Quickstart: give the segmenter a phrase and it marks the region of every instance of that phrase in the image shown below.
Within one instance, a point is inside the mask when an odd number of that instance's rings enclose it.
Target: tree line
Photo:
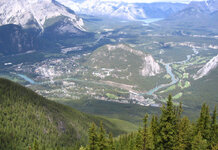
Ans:
[[[186,116],[182,116],[182,103],[178,106],[174,106],[172,101],[172,97],[169,95],[166,107],[164,104],[161,109],[162,113],[161,113],[160,117],[156,116],[152,116],[150,123],[148,122],[149,117],[147,113],[143,120],[143,126],[139,128],[137,132],[126,135],[119,136],[118,138],[113,138],[111,134],[107,134],[101,123],[99,128],[93,123],[89,130],[89,144],[85,147],[81,147],[80,150],[218,150],[218,125],[216,122],[217,117],[216,106],[212,114],[210,114],[209,106],[203,103],[201,110],[199,118],[196,122],[192,123],[190,121]]]

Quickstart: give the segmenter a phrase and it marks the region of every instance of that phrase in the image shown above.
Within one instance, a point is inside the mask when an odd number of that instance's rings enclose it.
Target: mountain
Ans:
[[[78,76],[81,73],[84,79],[96,80],[101,83],[114,87],[118,88],[123,89],[129,92],[133,91],[137,93],[140,91],[148,90],[151,86],[155,86],[156,80],[162,78],[164,70],[160,64],[149,54],[142,52],[144,51],[137,50],[125,44],[121,44],[111,45],[108,44],[97,49],[90,55],[88,56],[86,61],[80,66],[83,66],[80,70],[83,72],[78,72]],[[83,69],[84,66],[87,69]]]
[[[178,12],[177,15],[189,15],[190,17],[194,16],[198,18],[202,17],[198,15],[204,15],[202,14],[207,15],[205,14],[209,15],[217,11],[218,11],[218,0],[207,0],[205,1],[199,1],[201,2],[195,1],[191,2],[190,4],[186,6],[186,8]]]
[[[134,68],[138,70],[136,73],[140,74],[142,76],[154,76],[160,73],[161,73],[161,68],[159,65],[150,54],[146,54],[138,50],[136,50],[127,45],[121,44],[117,44],[119,45],[107,45],[100,48],[95,51],[90,57],[87,63],[88,63],[89,67],[100,68],[106,68],[124,70],[133,70]],[[134,74],[134,72],[129,72],[130,74]],[[118,54],[123,54],[121,55]]]
[[[54,0],[14,0],[0,0],[0,32],[3,34],[0,34],[0,53],[7,54],[12,54],[16,53],[25,52],[29,50],[56,49],[60,48],[60,44],[62,47],[66,46],[71,46],[75,43],[71,42],[66,44],[61,40],[65,39],[65,40],[74,38],[75,37],[81,37],[89,35],[85,32],[83,20],[76,15],[74,11],[62,5]],[[5,34],[9,33],[9,35]],[[69,43],[73,43],[71,45]]]
[[[54,0],[14,0],[1,0],[0,3],[1,8],[0,11],[0,25],[13,24],[19,25],[25,28],[35,28],[43,30],[49,23],[49,19],[50,19],[62,16],[66,17],[75,27],[81,30],[85,30],[83,28],[83,20],[75,15],[75,13],[71,10],[66,7],[65,7]]]
[[[198,71],[193,77],[195,80],[199,79],[207,75],[212,71],[217,68],[218,64],[218,55],[214,57],[207,63],[199,70]]]
[[[57,0],[64,5],[69,7],[74,10],[78,13],[81,14],[85,14],[97,16],[106,16],[119,18],[131,20],[134,20],[146,18],[164,18],[178,11],[183,9],[186,5],[187,4],[173,3],[128,3],[111,1],[95,0],[85,0],[81,1],[75,0]]]
[[[36,30],[23,30],[21,26],[12,24],[8,25],[6,25],[0,26],[0,53],[6,54],[20,53],[25,52],[29,50],[33,50],[34,48],[36,38],[37,34]]]
[[[170,26],[170,27],[174,26],[178,26],[181,28],[191,29],[191,31],[195,31],[195,29],[198,33],[199,35],[199,31],[203,32],[205,31],[210,34],[218,33],[217,29],[218,23],[217,19],[218,15],[218,0],[209,0],[205,1],[194,1],[192,2],[184,9],[168,17],[166,20],[160,22],[165,26]]]
[[[71,108],[46,99],[43,97],[38,95],[32,91],[18,84],[5,79],[0,78],[0,118],[1,122],[0,127],[0,149],[30,149],[33,145],[33,143],[38,143],[40,150],[43,146],[47,149],[59,147],[72,148],[78,149],[78,146],[87,142],[88,129],[91,123],[93,122],[98,125],[102,122],[108,132],[112,132],[116,136],[123,133],[126,133],[126,131],[120,124],[130,125],[130,128],[134,129],[134,126],[127,122],[123,121],[119,121],[119,124],[115,122],[109,121],[110,119],[99,117],[94,116],[82,113]]]

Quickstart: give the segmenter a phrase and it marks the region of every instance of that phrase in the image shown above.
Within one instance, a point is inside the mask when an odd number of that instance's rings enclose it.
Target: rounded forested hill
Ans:
[[[86,145],[88,138],[88,130],[91,122],[93,122],[98,125],[99,125],[102,120],[104,126],[108,132],[112,132],[114,136],[127,132],[120,128],[122,127],[104,118],[94,116],[85,114],[75,110],[67,106],[48,100],[43,97],[38,95],[31,90],[24,87],[18,84],[5,79],[0,78],[0,150],[9,149],[30,149],[34,146],[38,146],[40,150],[41,149],[50,149],[60,147],[65,148],[76,149],[82,144]]]

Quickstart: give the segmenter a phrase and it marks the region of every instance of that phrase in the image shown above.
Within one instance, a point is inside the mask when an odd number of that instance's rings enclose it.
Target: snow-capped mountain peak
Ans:
[[[84,30],[83,25],[83,20],[77,17],[73,11],[69,11],[66,7],[53,0],[1,0],[0,3],[0,25],[11,24],[15,24],[20,25],[25,28],[33,27],[42,29],[43,31],[46,20],[60,16],[64,16],[69,18],[69,19],[73,24],[76,27],[81,30]]]
[[[163,18],[169,15],[182,9],[186,6],[185,4],[171,3],[142,3],[127,3],[118,1],[106,0],[108,1],[102,0],[84,0],[80,1],[76,0],[56,0],[58,1],[62,4],[70,8],[76,12],[77,13],[82,14],[86,14],[96,16],[106,16],[119,18],[131,20],[136,20],[146,18]]]

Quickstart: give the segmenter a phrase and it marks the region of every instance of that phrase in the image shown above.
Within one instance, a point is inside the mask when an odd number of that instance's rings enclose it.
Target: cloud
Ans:
[[[119,1],[131,3],[139,3],[143,2],[144,3],[159,2],[174,2],[172,3],[176,2],[174,3],[178,2],[183,3],[188,3],[192,1],[205,1],[203,0],[101,0],[104,1]]]

